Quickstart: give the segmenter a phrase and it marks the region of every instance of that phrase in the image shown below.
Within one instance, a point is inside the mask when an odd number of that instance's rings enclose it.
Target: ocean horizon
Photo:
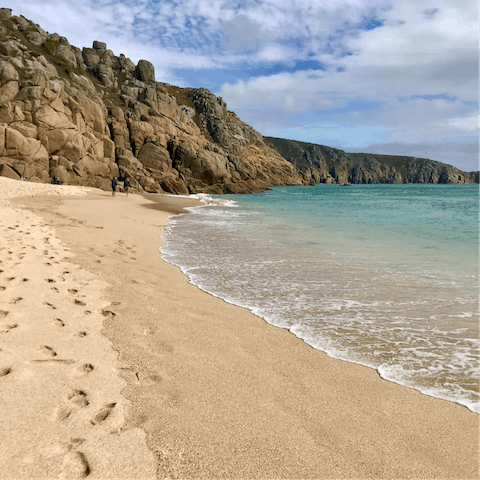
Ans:
[[[161,249],[164,260],[178,266],[198,288],[231,303],[248,309],[271,324],[286,329],[313,347],[333,357],[374,368],[384,379],[413,388],[425,394],[464,405],[479,414],[478,263],[478,226],[479,210],[478,185],[353,185],[349,187],[321,184],[308,187],[273,187],[269,192],[253,195],[198,196],[203,202],[202,206],[189,208],[190,212],[172,217],[163,237],[167,245]]]

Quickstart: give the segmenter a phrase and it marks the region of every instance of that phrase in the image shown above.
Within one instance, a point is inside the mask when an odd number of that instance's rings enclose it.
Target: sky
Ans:
[[[136,63],[141,59],[149,60],[155,66],[156,80],[183,87],[204,87],[223,98],[231,111],[264,135],[326,145],[348,151],[414,156],[434,159],[468,171],[479,170],[478,112],[478,4],[472,0],[140,0],[22,0],[9,3],[13,15],[24,15],[50,33],[59,33],[77,47],[91,47],[94,40],[103,41],[117,56],[122,53]]]

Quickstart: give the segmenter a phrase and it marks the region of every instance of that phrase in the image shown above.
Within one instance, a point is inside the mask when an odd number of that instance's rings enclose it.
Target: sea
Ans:
[[[479,412],[479,185],[434,185],[424,184],[347,186],[321,184],[313,186],[290,186],[274,187],[268,192],[252,195],[199,196],[202,206],[190,208],[190,212],[171,217],[163,236],[166,246],[160,249],[164,260],[178,266],[198,288],[230,303],[247,308],[270,324],[286,329],[308,344],[332,357],[364,365],[374,369],[386,380],[413,388],[425,394],[463,405],[475,413]]]

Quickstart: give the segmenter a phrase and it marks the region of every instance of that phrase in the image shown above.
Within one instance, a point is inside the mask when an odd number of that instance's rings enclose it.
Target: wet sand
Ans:
[[[48,196],[23,198],[8,217],[16,237],[2,243],[1,310],[9,312],[0,322],[17,326],[0,333],[0,366],[11,369],[0,378],[1,405],[7,405],[0,419],[3,434],[0,439],[0,478],[83,478],[153,478],[479,478],[479,416],[462,407],[386,381],[370,368],[329,358],[282,329],[275,328],[244,309],[226,303],[195,288],[177,268],[162,261],[158,248],[163,245],[160,235],[170,213],[176,213],[193,200],[163,196],[116,195],[93,189],[84,189],[89,195],[73,197]],[[27,230],[38,239],[28,247]],[[23,300],[31,302],[30,309],[20,311]],[[6,222],[2,234],[11,235]],[[21,216],[23,228],[14,227]],[[23,251],[31,255],[19,259]]]

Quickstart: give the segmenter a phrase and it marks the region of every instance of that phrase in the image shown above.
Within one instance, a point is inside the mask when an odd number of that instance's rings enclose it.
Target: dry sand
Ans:
[[[384,381],[372,369],[329,358],[286,331],[271,326],[244,309],[226,303],[195,288],[177,268],[162,261],[158,249],[163,243],[159,237],[169,214],[195,202],[187,198],[123,196],[86,188],[28,184],[0,178],[1,219],[0,326],[0,478],[147,478],[479,478],[479,416],[458,405],[422,395],[417,391]],[[11,204],[7,198],[28,193],[35,196]]]

